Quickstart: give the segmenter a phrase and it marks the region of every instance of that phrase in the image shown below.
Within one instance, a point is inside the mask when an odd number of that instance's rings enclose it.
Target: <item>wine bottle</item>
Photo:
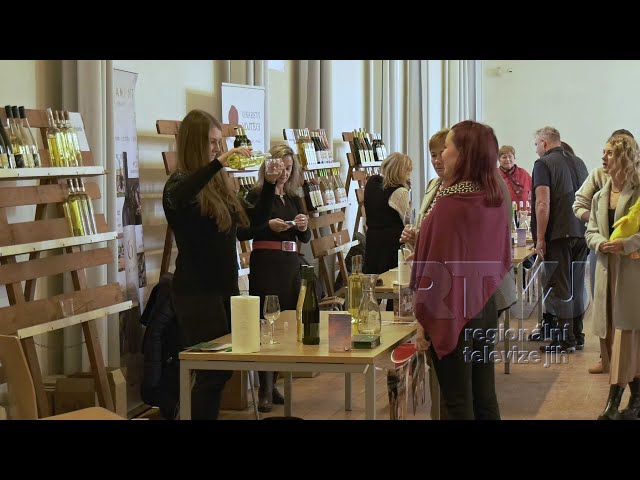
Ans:
[[[313,267],[308,267],[305,272],[306,274],[306,289],[304,299],[302,303],[301,320],[303,328],[303,334],[302,343],[306,345],[318,345],[320,341],[319,333],[320,311],[315,289],[315,277]]]
[[[8,137],[5,130],[3,126],[0,121],[0,169],[16,168],[13,162],[13,155],[10,148],[10,145],[8,145]],[[7,138],[5,142],[5,137]]]
[[[235,138],[234,143],[234,148],[239,148],[239,147],[243,146],[243,140],[240,133],[240,127],[234,127]]]
[[[83,166],[82,154],[77,133],[71,124],[70,120],[69,111],[63,111],[62,114],[64,119],[63,123],[64,127],[63,131],[66,137],[67,141],[68,148],[70,149],[70,162],[73,162],[72,166]]]
[[[69,138],[68,138],[66,126],[62,120],[62,113],[56,110],[54,113],[54,117],[56,125],[60,132],[61,136],[61,142],[63,146],[64,165],[69,167],[74,166],[76,161],[75,156],[73,145]]]
[[[136,299],[138,292],[138,273],[135,222],[135,206],[129,178],[129,173],[127,159],[127,153],[123,151],[122,155],[125,178],[127,187],[122,212],[123,243],[124,249],[125,275],[125,290],[127,299]]]
[[[21,120],[21,129],[23,133],[23,137],[29,148],[31,152],[34,165],[34,167],[40,167],[41,163],[39,153],[39,149],[32,132],[26,114],[24,106],[20,106],[18,110],[19,112],[19,117]]]
[[[362,285],[362,255],[355,255],[352,259],[352,264],[351,273],[348,279],[348,296],[347,309],[352,317],[352,334],[358,334],[358,313],[363,294]]]
[[[26,149],[21,137],[20,133],[13,121],[12,114],[12,110],[10,105],[6,105],[5,108],[9,130],[9,140],[12,152],[15,160],[16,168],[24,168],[29,166],[26,153]]]
[[[255,151],[248,157],[241,155],[237,153],[233,153],[227,160],[227,165],[232,168],[238,170],[261,165],[264,162],[265,158],[264,154],[261,152]]]
[[[74,236],[74,232],[72,219],[72,215],[70,209],[68,199],[63,202],[62,203],[63,210],[65,218],[66,218],[69,229],[69,234],[70,236]]]
[[[303,334],[304,330],[303,325],[303,319],[302,314],[304,305],[304,301],[306,296],[307,284],[307,271],[310,267],[306,265],[301,265],[301,276],[302,280],[296,307],[296,326],[297,342],[303,343]]]
[[[47,108],[48,127],[46,131],[47,142],[50,155],[51,166],[56,167],[61,167],[65,166],[65,146],[63,142],[64,140],[61,132],[56,126],[51,108]]]
[[[69,190],[68,203],[73,233],[74,236],[81,236],[86,234],[85,224],[83,220],[83,216],[77,193],[71,179],[67,179],[67,185]]]
[[[245,145],[243,145],[247,148],[252,149],[252,143],[248,136],[247,137],[246,131],[243,126],[242,128],[243,136]]]
[[[77,179],[77,186],[82,196],[82,199],[87,216],[89,229],[91,234],[98,234],[95,218],[95,214],[92,203],[91,198],[87,195],[84,183],[81,179]]]
[[[357,137],[356,131],[354,130],[353,129],[352,146],[353,162],[354,166],[360,165],[362,163],[359,148],[359,143]]]

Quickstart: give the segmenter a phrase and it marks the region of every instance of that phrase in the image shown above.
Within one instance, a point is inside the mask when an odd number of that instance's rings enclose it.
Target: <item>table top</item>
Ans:
[[[296,320],[295,311],[283,311],[276,323],[274,338],[280,343],[273,345],[262,345],[259,352],[242,354],[230,352],[182,352],[178,355],[181,360],[196,361],[216,361],[279,362],[361,364],[373,364],[378,357],[410,339],[415,333],[417,329],[417,324],[389,324],[393,319],[393,312],[381,311],[383,324],[381,335],[381,345],[372,349],[357,349],[345,352],[329,352],[328,345],[328,314],[333,313],[349,313],[347,312],[336,312],[320,311],[320,345],[304,345],[296,341]],[[221,343],[231,343],[231,334],[215,340]]]
[[[396,267],[383,273],[377,277],[382,280],[382,285],[377,285],[375,291],[377,294],[384,294],[393,293],[393,282],[397,280],[398,270]],[[532,244],[528,244],[523,247],[514,246],[512,249],[512,265],[517,266],[535,254],[535,251]]]

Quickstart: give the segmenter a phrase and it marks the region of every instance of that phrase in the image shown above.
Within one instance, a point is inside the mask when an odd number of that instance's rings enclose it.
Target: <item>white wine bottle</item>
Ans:
[[[79,199],[71,179],[67,179],[67,185],[69,190],[69,194],[67,202],[70,215],[73,233],[74,236],[79,236],[86,235],[85,226],[83,220],[83,216]]]
[[[61,167],[65,166],[64,148],[63,137],[61,132],[56,126],[51,108],[47,108],[48,127],[46,131],[47,142],[50,155],[51,167]]]
[[[63,111],[62,113],[64,121],[63,123],[64,127],[63,132],[67,139],[67,144],[70,151],[70,162],[73,158],[73,166],[82,166],[83,164],[82,155],[76,130],[72,127],[70,120],[69,111]]]
[[[239,170],[251,167],[259,166],[264,162],[265,158],[264,153],[256,151],[252,153],[250,157],[248,157],[235,153],[230,156],[227,161],[227,165],[232,168]]]
[[[33,161],[34,167],[40,167],[41,164],[38,146],[36,142],[30,127],[26,114],[24,106],[20,106],[18,110],[19,112],[19,117],[21,120],[21,129],[23,133],[23,138],[31,152]]]
[[[15,160],[16,168],[24,168],[29,166],[28,163],[26,149],[16,125],[13,121],[12,114],[12,110],[10,105],[6,105],[5,108],[9,130],[9,140],[12,152]]]
[[[348,278],[348,293],[347,309],[352,317],[352,334],[358,335],[358,313],[363,294],[362,283],[362,255],[355,255],[352,259],[352,264],[351,273]]]

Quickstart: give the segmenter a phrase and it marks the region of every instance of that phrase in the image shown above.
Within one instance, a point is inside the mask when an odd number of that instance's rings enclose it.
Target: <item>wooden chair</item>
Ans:
[[[34,384],[20,340],[15,336],[0,335],[0,361],[3,366],[5,379],[8,387],[9,401],[7,409],[9,418],[15,420],[34,420],[39,418]],[[72,412],[44,418],[54,420],[126,420],[103,407],[91,407]]]

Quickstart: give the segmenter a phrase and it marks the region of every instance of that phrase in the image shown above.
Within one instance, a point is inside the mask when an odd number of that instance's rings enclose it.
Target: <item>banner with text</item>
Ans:
[[[134,306],[131,310],[120,313],[120,347],[121,367],[127,367],[127,386],[129,408],[139,403],[143,358],[141,350],[143,331],[139,318],[144,307],[143,300],[143,293],[146,286],[146,277],[144,247],[141,214],[140,190],[135,102],[135,90],[138,74],[114,69],[113,77],[114,97],[114,115],[116,170],[118,250],[118,279],[123,289],[125,299],[134,301]]]
[[[264,116],[265,110],[265,91],[264,87],[222,83],[222,90],[221,94],[222,104],[222,122],[228,124],[236,125],[241,125],[246,132],[247,136],[251,141],[253,150],[264,152],[266,143],[265,122]],[[231,138],[228,147],[233,148],[233,139]]]

